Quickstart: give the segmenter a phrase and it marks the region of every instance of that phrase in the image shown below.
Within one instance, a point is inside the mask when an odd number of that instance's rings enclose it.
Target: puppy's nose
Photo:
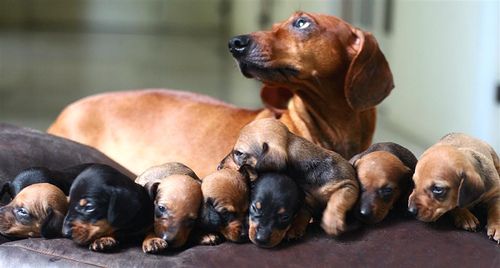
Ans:
[[[261,245],[265,245],[269,243],[270,237],[271,236],[264,234],[260,234],[260,233],[256,235],[255,240],[257,243],[257,244]]]
[[[65,223],[63,226],[62,231],[62,233],[63,237],[67,238],[71,238],[72,234],[72,230],[71,225]]]
[[[235,57],[243,56],[247,53],[251,43],[251,39],[249,35],[240,35],[234,37],[229,40],[228,44],[229,50],[233,55]]]
[[[373,214],[371,208],[367,207],[362,207],[359,212],[362,217],[367,219],[370,218],[371,218],[372,214]]]
[[[417,216],[418,214],[418,210],[416,206],[410,206],[408,209],[409,213],[413,215],[413,216]]]

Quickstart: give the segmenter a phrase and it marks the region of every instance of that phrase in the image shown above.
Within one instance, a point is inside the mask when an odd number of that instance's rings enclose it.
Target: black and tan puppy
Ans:
[[[366,223],[377,223],[383,220],[394,206],[406,210],[408,197],[413,186],[412,177],[416,166],[417,160],[413,153],[400,145],[390,142],[372,144],[367,150],[354,156],[349,162],[356,168],[357,177],[360,183],[361,189],[361,194],[356,207],[355,215],[362,221]]]
[[[94,251],[103,251],[108,250],[116,246],[119,240],[130,238],[143,237],[147,230],[152,227],[153,215],[153,203],[145,189],[128,177],[110,166],[99,164],[93,164],[79,174],[70,189],[68,212],[64,220],[63,229],[63,235],[72,239],[76,244],[87,246]]]
[[[359,195],[359,185],[356,179],[354,169],[350,163],[335,152],[327,150],[291,133],[285,125],[276,119],[261,119],[251,122],[242,129],[232,152],[221,162],[220,166],[235,166],[240,167],[247,164],[259,174],[266,172],[284,172],[295,179],[306,195],[306,204],[309,209],[310,213],[300,213],[301,225],[295,223],[292,237],[297,238],[303,234],[312,216],[321,220],[321,224],[326,233],[330,235],[338,235],[346,231],[346,214],[354,205]],[[255,175],[250,177],[255,179]]]
[[[500,243],[500,162],[498,156],[490,145],[482,141],[464,134],[452,133],[445,136],[437,143],[425,151],[418,162],[413,179],[415,187],[409,198],[408,210],[420,220],[428,222],[435,221],[445,213],[450,212],[457,227],[472,231],[476,230],[479,224],[478,219],[468,210],[476,205],[482,203],[486,205],[488,210],[487,217],[487,233],[489,237]]]
[[[180,163],[174,162],[164,164],[150,168],[136,178],[135,182],[145,187],[154,203],[154,231],[149,233],[143,242],[142,248],[145,253],[157,253],[169,247],[176,248],[183,246],[187,242],[191,232],[197,220],[200,207],[202,201],[201,182],[194,172],[188,167]]]
[[[284,174],[274,173],[263,173],[254,183],[251,190],[251,204],[249,212],[249,237],[252,242],[260,247],[270,248],[278,245],[286,236],[287,232],[292,225],[296,216],[303,204],[304,195],[294,180]]]
[[[79,173],[92,164],[83,164],[60,170],[53,170],[43,167],[33,167],[23,170],[10,182],[6,182],[3,186],[0,195],[0,199],[6,192],[12,199],[24,188],[30,185],[38,183],[49,183],[56,186],[63,191],[65,195],[69,195],[69,191],[72,183]]]
[[[0,208],[0,233],[6,236],[19,238],[34,237],[40,237],[51,238],[61,236],[62,227],[64,216],[67,212],[68,204],[66,196],[58,187],[47,183],[38,183],[27,186],[20,191],[9,204]]]
[[[201,187],[203,195],[203,202],[201,214],[201,227],[210,234],[206,236],[201,240],[201,244],[215,244],[219,243],[220,238],[217,234],[221,234],[228,240],[234,242],[242,242],[247,240],[247,219],[249,204],[249,190],[248,179],[245,172],[226,168],[223,168],[203,178]]]

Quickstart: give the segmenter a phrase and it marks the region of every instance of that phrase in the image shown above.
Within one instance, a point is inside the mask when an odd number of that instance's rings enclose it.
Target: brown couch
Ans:
[[[449,220],[445,219],[431,225],[396,215],[392,215],[382,223],[375,226],[364,227],[336,239],[326,237],[317,226],[311,226],[304,240],[284,244],[274,249],[261,249],[249,243],[243,244],[224,243],[217,246],[193,246],[180,250],[168,251],[161,255],[144,254],[139,245],[124,245],[119,249],[110,253],[96,253],[76,245],[68,239],[56,239],[48,240],[40,238],[11,241],[0,236],[0,267],[36,266],[41,267],[156,267],[183,266],[226,267],[232,265],[240,267],[331,267],[335,266],[362,267],[378,266],[383,267],[500,267],[500,246],[487,238],[484,229],[476,233],[456,229]],[[86,162],[97,162],[109,164],[126,171],[107,157],[92,148],[36,131],[0,124],[0,178],[4,180],[13,176],[23,168],[42,165],[51,168],[60,168]]]

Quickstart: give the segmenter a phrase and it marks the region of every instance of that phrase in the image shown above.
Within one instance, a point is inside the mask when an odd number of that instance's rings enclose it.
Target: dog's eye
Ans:
[[[431,190],[434,195],[440,197],[438,196],[443,196],[446,190],[444,187],[442,187],[434,185]]]
[[[158,206],[158,211],[162,213],[164,213],[166,211],[166,207],[161,205]]]
[[[241,151],[235,150],[234,149],[233,154],[238,157],[242,155],[243,153]]]
[[[25,218],[30,216],[29,211],[26,209],[22,207],[15,209],[15,213],[19,216]]]
[[[94,205],[90,203],[87,203],[83,208],[83,210],[87,213],[93,212],[95,209]]]
[[[389,196],[393,193],[393,189],[389,187],[386,187],[379,189],[379,194],[382,196]]]
[[[289,215],[285,214],[283,215],[281,215],[280,220],[281,222],[285,222],[289,221],[290,217]]]
[[[299,29],[302,30],[308,28],[311,24],[312,23],[305,18],[298,18],[293,24],[294,27]]]

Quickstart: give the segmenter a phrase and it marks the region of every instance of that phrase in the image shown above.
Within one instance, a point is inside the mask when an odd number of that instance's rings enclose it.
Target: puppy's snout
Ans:
[[[411,215],[416,216],[418,215],[418,208],[414,205],[410,205],[408,209],[408,211]]]
[[[71,221],[70,221],[67,219],[65,219],[63,223],[62,230],[62,236],[66,238],[71,238],[72,234],[72,226]]]
[[[233,37],[229,40],[228,44],[229,50],[232,54],[234,57],[238,57],[246,55],[248,51],[251,44],[251,39],[249,35],[241,35]]]
[[[255,238],[255,242],[256,241],[258,245],[267,245],[270,241],[270,234],[262,232],[259,233],[258,232]]]
[[[363,218],[368,219],[372,217],[373,216],[373,212],[371,208],[372,207],[366,206],[362,206],[359,212],[360,214]]]

